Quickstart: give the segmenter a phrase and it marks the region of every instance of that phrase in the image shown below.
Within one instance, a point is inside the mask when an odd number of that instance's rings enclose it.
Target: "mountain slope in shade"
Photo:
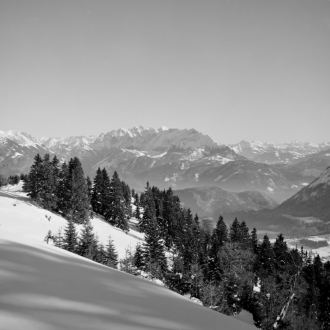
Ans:
[[[307,236],[330,232],[330,167],[328,167],[320,176],[293,196],[274,209],[270,210],[248,211],[236,211],[223,215],[229,221],[236,217],[241,221],[245,221],[250,228],[254,226],[258,229],[281,232],[287,235],[296,236]]]
[[[229,192],[217,187],[200,187],[196,188],[189,188],[181,190],[175,190],[174,194],[178,196],[184,207],[190,208],[193,214],[198,213],[199,216],[210,216],[217,220],[220,214],[228,213],[236,211],[269,209],[277,207],[278,203],[266,195],[255,191],[248,191],[237,193]]]
[[[307,186],[299,191],[299,192],[281,204],[276,210],[294,216],[307,217],[314,217],[320,219],[324,221],[330,221],[330,167],[328,167],[321,175]]]
[[[65,220],[47,211],[31,205],[25,195],[8,187],[0,196],[0,328],[8,330],[24,329],[31,330],[52,330],[75,329],[103,330],[108,329],[133,330],[152,330],[203,329],[243,330],[256,329],[255,327],[201,306],[165,288],[153,283],[107,267],[55,247],[42,241],[49,228],[54,229],[60,224],[64,225]],[[122,233],[121,241],[129,236]],[[98,226],[93,221],[94,229]]]

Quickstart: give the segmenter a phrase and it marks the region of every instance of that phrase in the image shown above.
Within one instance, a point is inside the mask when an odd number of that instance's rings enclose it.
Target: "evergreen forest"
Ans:
[[[330,329],[330,261],[323,262],[318,255],[313,255],[303,249],[290,249],[281,233],[272,243],[266,234],[262,240],[258,240],[256,228],[250,230],[244,222],[234,219],[229,226],[220,215],[214,228],[207,226],[206,222],[183,207],[172,189],[161,190],[147,183],[143,193],[137,193],[121,180],[115,171],[110,178],[106,170],[98,168],[93,182],[89,177],[85,177],[80,160],[76,157],[67,162],[61,163],[55,155],[52,160],[47,153],[42,159],[37,153],[29,174],[21,177],[24,181],[23,188],[37,205],[61,215],[67,219],[67,225],[64,231],[54,235],[49,231],[45,240],[53,240],[55,245],[110,267],[117,268],[138,276],[142,272],[147,273],[153,278],[161,280],[168,288],[182,295],[187,295],[198,299],[208,308],[227,315],[237,315],[244,309],[252,314],[257,327],[264,330],[279,329],[299,330],[322,329]],[[129,231],[130,218],[134,217],[138,220],[133,229],[144,233],[144,242],[133,251],[127,250],[125,259],[119,260],[116,249],[110,236],[107,246],[100,244],[89,219],[96,215],[111,225],[119,228],[125,232]],[[84,226],[79,237],[77,233],[76,225]],[[135,206],[132,211],[132,201]]]

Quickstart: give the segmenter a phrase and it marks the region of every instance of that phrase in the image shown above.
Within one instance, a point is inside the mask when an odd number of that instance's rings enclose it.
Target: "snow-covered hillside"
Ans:
[[[6,187],[0,194],[0,328],[8,330],[22,329],[27,330],[72,330],[79,329],[102,330],[108,329],[133,330],[207,329],[242,330],[257,329],[252,326],[198,305],[179,295],[165,288],[131,275],[112,269],[53,246],[42,241],[48,230],[56,231],[59,226],[65,226],[65,220],[31,204],[29,199],[16,187]],[[120,255],[123,256],[123,251],[129,244],[134,245],[139,240],[94,219],[92,223],[101,240],[111,234]]]
[[[55,235],[61,227],[62,233],[67,223],[65,219],[39,207],[34,206],[24,192],[21,192],[21,184],[14,186],[3,187],[0,191],[0,233],[1,237],[19,240],[22,237],[42,242],[49,230]],[[125,258],[125,249],[130,248],[134,249],[137,243],[143,239],[143,234],[137,232],[132,230],[127,234],[117,228],[113,227],[97,218],[93,218],[91,222],[94,229],[94,233],[98,236],[100,243],[107,245],[110,235],[113,240],[118,252],[119,258]],[[76,230],[80,231],[83,227],[78,225]]]

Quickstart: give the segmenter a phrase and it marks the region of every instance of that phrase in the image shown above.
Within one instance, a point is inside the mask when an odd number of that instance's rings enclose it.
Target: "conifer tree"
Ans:
[[[133,189],[132,190],[132,196],[135,196],[134,197],[134,205],[138,206],[136,205],[139,204],[140,200],[139,202],[139,197],[138,193],[136,193],[133,195]]]
[[[92,182],[89,176],[86,177],[86,182],[88,194],[88,195],[90,201],[92,197],[92,189],[93,191],[92,185],[93,187]]]
[[[104,247],[103,244],[98,244],[98,246],[96,254],[94,260],[99,263],[102,264],[106,264],[106,252]]]
[[[144,211],[142,219],[140,220],[138,225],[139,227],[140,232],[145,233],[150,223],[156,221],[156,213],[155,204],[153,196],[151,189],[148,183],[147,185],[144,197]]]
[[[27,195],[38,202],[40,201],[40,194],[42,193],[43,185],[43,161],[39,154],[35,154],[37,155],[34,158],[34,163],[31,167],[31,168],[30,172],[28,176],[28,180],[24,183],[23,188],[24,192],[25,191],[29,193]]]
[[[258,246],[258,241],[257,232],[256,228],[252,228],[254,229],[251,232],[251,243],[253,251],[256,254],[258,254],[259,251]]]
[[[84,225],[79,238],[79,245],[77,249],[77,253],[82,256],[84,257],[88,257],[92,259],[94,255],[98,251],[94,251],[94,246],[95,236],[93,232],[93,228],[89,220]]]
[[[145,262],[143,256],[143,250],[140,244],[137,244],[136,246],[136,250],[134,254],[134,266],[138,269],[145,269]]]
[[[100,214],[104,215],[105,220],[109,221],[111,217],[111,184],[109,176],[105,168],[101,171],[102,179],[102,183],[100,191],[101,196],[100,199],[101,205],[101,209]]]
[[[140,221],[141,217],[140,209],[140,205],[139,202],[136,202],[135,205],[136,205],[135,216],[138,221]]]
[[[66,208],[64,211],[66,216],[71,219],[78,224],[82,224],[88,220],[89,212],[89,202],[88,191],[87,186],[82,167],[80,160],[76,157],[70,160],[68,167],[68,174],[65,180],[66,197],[69,195],[69,200],[68,198]]]
[[[68,175],[68,167],[66,162],[64,162],[61,167],[58,178],[58,183],[56,191],[57,202],[57,206],[61,213],[65,213],[64,212],[67,208],[69,197],[70,199],[69,191],[66,186],[66,182]]]
[[[222,216],[220,214],[220,216],[216,225],[216,228],[214,229],[212,239],[215,250],[218,251],[220,247],[224,245],[224,243],[228,241],[229,240],[228,235],[228,230],[226,224],[225,224]]]
[[[51,163],[49,154],[45,154],[43,160],[42,183],[42,189],[40,193],[40,196],[41,202],[44,208],[51,210],[51,209],[55,209],[57,204],[56,191],[56,183],[57,185],[56,179],[55,168],[56,160],[55,156],[55,165],[54,163],[54,159]]]
[[[145,232],[145,242],[143,245],[143,257],[145,264],[145,269],[149,272],[154,276],[158,278],[162,278],[167,270],[167,263],[165,255],[164,242],[161,237],[159,229],[157,223],[154,218],[151,222],[150,220],[148,227]]]
[[[117,269],[118,261],[118,254],[114,245],[113,241],[110,236],[109,239],[108,243],[106,247],[105,257],[106,257],[105,261],[105,265],[106,265],[109,267]]]
[[[94,182],[92,194],[91,199],[91,204],[93,211],[99,214],[103,213],[102,212],[102,200],[103,180],[103,175],[101,170],[100,167],[99,167],[96,172],[96,174],[94,178]]]
[[[258,260],[257,258],[258,272],[258,276],[262,278],[265,278],[266,276],[273,275],[274,273],[274,262],[275,256],[272,245],[271,244],[267,235],[265,235],[259,249]]]
[[[132,215],[131,198],[131,190],[129,186],[123,180],[122,183],[122,187],[124,202],[124,210],[126,218],[130,218]]]
[[[63,237],[62,232],[60,227],[56,236],[55,234],[53,238],[54,246],[55,246],[59,248],[63,248]]]
[[[72,252],[76,252],[77,244],[77,234],[74,222],[73,223],[72,219],[69,219],[67,225],[67,226],[64,231],[63,244],[63,248],[68,251]]]
[[[110,207],[109,212],[110,224],[111,224],[127,232],[129,229],[127,221],[125,214],[124,203],[124,198],[122,188],[122,184],[120,180],[117,172],[115,171],[111,180],[111,190]]]

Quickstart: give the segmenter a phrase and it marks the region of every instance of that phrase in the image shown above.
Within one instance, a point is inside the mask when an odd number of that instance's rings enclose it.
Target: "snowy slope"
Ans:
[[[31,204],[30,200],[25,193],[20,192],[22,186],[18,185],[16,186],[9,186],[9,192],[7,187],[3,187],[0,191],[0,236],[13,239],[24,237],[35,240],[38,242],[42,242],[48,231],[51,230],[53,234],[57,234],[60,227],[63,230],[66,226],[67,221],[63,218],[56,215],[46,210],[37,207]],[[119,258],[125,257],[125,249],[129,247],[133,249],[140,240],[132,235],[143,239],[143,234],[132,231],[127,234],[117,228],[113,227],[97,218],[91,220],[95,232],[98,236],[100,242],[106,245],[110,234],[118,251]],[[79,232],[83,226],[77,226]]]
[[[167,289],[150,282],[96,263],[43,242],[43,238],[48,229],[56,231],[59,225],[65,225],[65,220],[30,204],[29,200],[21,193],[8,190],[0,193],[0,328],[8,330],[56,330],[63,329],[70,330],[81,329],[102,330],[109,329],[132,330],[209,329],[237,330],[244,329],[257,329],[252,326],[198,305]],[[127,235],[111,230],[117,248],[121,240],[130,240]],[[100,228],[98,222],[94,220],[93,224],[96,231]],[[51,216],[50,222],[44,215]],[[128,241],[121,242],[124,247]]]

